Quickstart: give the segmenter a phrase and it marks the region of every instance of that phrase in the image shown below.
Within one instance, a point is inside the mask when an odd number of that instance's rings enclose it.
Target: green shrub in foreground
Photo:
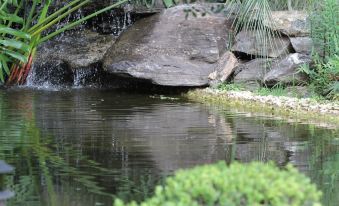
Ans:
[[[317,206],[321,205],[319,201],[321,194],[305,175],[301,174],[295,169],[288,165],[285,170],[281,170],[272,164],[255,163],[245,164],[235,163],[229,166],[222,162],[212,165],[199,166],[188,170],[180,170],[172,177],[167,178],[164,186],[157,186],[154,196],[139,204],[135,202],[125,204],[120,200],[116,200],[114,206],[135,206],[139,205],[144,206],[200,206],[204,205],[213,206],[240,206],[245,205],[254,206],[258,205],[287,206]]]

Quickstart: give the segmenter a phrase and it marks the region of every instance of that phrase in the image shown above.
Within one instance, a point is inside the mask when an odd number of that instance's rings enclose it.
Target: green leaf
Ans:
[[[4,82],[4,76],[2,67],[2,63],[0,60],[0,78],[1,82]]]
[[[163,0],[163,2],[167,9],[168,8],[169,8],[175,5],[174,1],[172,0]]]
[[[9,39],[5,40],[1,40],[0,38],[0,44],[1,44],[6,47],[10,47],[21,50],[21,51],[25,52],[29,52],[30,50],[30,49],[29,45],[25,44],[25,43],[20,41]]]
[[[7,20],[13,22],[22,24],[23,23],[23,19],[20,17],[14,14],[9,14],[2,11],[0,13],[0,19],[3,20]]]
[[[28,61],[28,57],[17,52],[12,51],[7,49],[2,50],[4,51],[4,53],[11,57],[20,61],[21,62],[26,62]]]
[[[12,35],[16,37],[22,38],[25,39],[29,39],[27,40],[31,39],[31,36],[25,32],[24,32],[10,28],[6,26],[2,25],[0,25],[0,33]]]

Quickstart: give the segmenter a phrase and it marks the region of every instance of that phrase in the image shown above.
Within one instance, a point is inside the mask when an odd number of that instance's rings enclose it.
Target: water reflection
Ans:
[[[219,160],[248,162],[253,160],[266,161],[273,160],[281,166],[290,162],[312,178],[324,192],[324,205],[334,205],[338,202],[339,160],[339,146],[338,131],[318,128],[312,125],[294,124],[257,117],[251,117],[225,109],[177,100],[164,100],[153,98],[147,95],[132,95],[110,91],[78,90],[54,92],[14,90],[0,92],[0,157],[16,167],[16,173],[7,178],[7,184],[18,194],[7,205],[63,205],[67,206],[110,205],[115,197],[140,200],[150,195],[155,185],[175,170],[200,164],[211,163]]]

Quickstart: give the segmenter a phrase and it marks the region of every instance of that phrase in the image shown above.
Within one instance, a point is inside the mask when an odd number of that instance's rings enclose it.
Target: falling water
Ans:
[[[95,17],[80,25],[70,33],[71,32],[62,33],[53,40],[56,45],[50,46],[48,41],[37,50],[48,53],[50,49],[54,49],[60,53],[65,53],[69,52],[67,46],[74,44],[74,35],[82,45],[87,45],[90,41],[83,35],[85,30],[91,30],[100,34],[111,35],[118,36],[131,25],[132,25],[135,20],[131,12],[131,6],[127,5],[122,9],[120,8],[111,10],[101,15]],[[64,86],[62,76],[58,75],[54,70],[54,67],[57,67],[57,70],[63,72],[61,67],[58,65],[54,65],[53,68],[47,68],[48,64],[42,71],[37,72],[34,64],[27,78],[26,87],[51,90],[59,89]],[[88,69],[82,69],[80,68],[70,73],[72,81],[71,83],[67,82],[66,87],[78,87],[98,85],[98,81],[100,81],[98,68]],[[55,30],[59,29],[72,22],[79,20],[90,13],[85,9],[79,9],[79,10],[63,19],[54,27],[51,29]],[[59,7],[65,6],[65,1],[60,0],[56,0],[55,3]],[[51,59],[59,60],[57,55]],[[35,58],[39,60],[39,57]],[[81,47],[79,47],[80,51]]]

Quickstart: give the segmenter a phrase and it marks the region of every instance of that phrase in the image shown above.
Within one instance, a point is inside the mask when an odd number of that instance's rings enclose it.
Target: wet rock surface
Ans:
[[[78,68],[84,68],[88,67],[90,69],[91,65],[101,62],[106,51],[115,41],[116,37],[109,35],[101,35],[97,33],[87,30],[83,30],[85,31],[67,33],[62,37],[50,41],[41,46],[38,50],[37,57],[36,55],[37,61],[41,62],[45,60],[59,60],[63,61],[69,65],[72,70],[76,70]]]
[[[99,76],[104,76],[101,67],[103,57],[106,51],[115,41],[116,37],[109,35],[103,35],[87,30],[83,31],[66,33],[61,38],[57,38],[46,43],[39,47],[34,63],[31,77],[28,79],[29,83],[35,82],[33,83],[40,85],[46,84],[60,86],[69,86],[76,85],[80,82],[86,82],[86,85],[97,83],[103,78]]]
[[[230,23],[225,17],[216,16],[192,17],[185,19],[184,9],[188,7],[183,5],[168,9],[161,13],[138,21],[121,35],[117,41],[108,51],[104,60],[104,68],[107,72],[121,76],[127,76],[138,79],[148,80],[154,84],[168,86],[203,86],[208,84],[208,76],[214,69],[220,57],[225,51],[226,44],[229,42],[228,32]]]

